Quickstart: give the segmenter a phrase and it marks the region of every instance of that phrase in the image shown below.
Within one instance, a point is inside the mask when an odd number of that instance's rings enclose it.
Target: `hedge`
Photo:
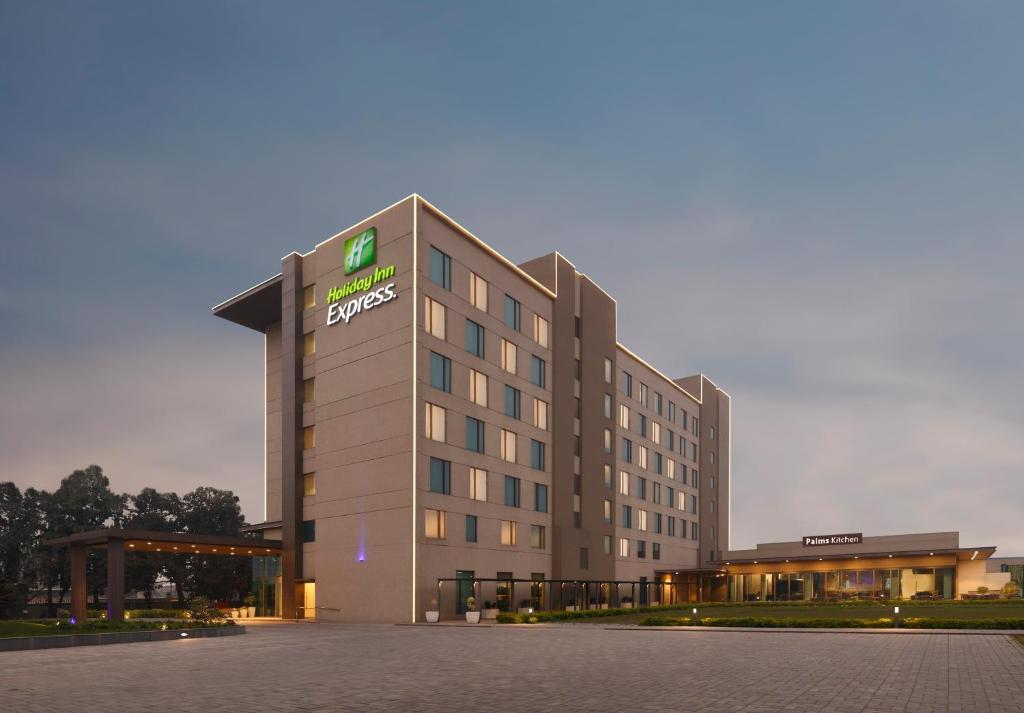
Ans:
[[[154,608],[152,609],[135,609],[125,610],[126,617],[129,619],[148,618],[157,619],[184,619],[184,609],[166,609]],[[89,609],[86,616],[91,619],[100,619],[105,618],[107,613],[105,609]]]
[[[772,617],[702,617],[697,620],[699,626],[720,627],[782,628],[892,628],[896,624],[891,616],[873,619],[859,618],[829,618],[795,619]],[[921,629],[1024,629],[1024,618],[945,619],[939,618],[906,617],[899,620],[899,627]],[[645,618],[638,623],[642,626],[693,626],[693,619],[689,617],[674,617],[653,615]]]

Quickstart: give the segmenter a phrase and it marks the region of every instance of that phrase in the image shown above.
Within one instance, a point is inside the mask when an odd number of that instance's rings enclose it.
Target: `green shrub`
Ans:
[[[896,625],[892,617],[882,617],[873,619],[859,618],[816,618],[810,619],[767,617],[700,617],[697,625],[715,627],[782,628],[890,628]],[[900,619],[899,626],[903,628],[932,629],[1024,629],[1024,618],[950,619],[914,617]],[[653,615],[645,618],[638,623],[642,626],[688,626],[693,624],[691,617],[677,617]]]

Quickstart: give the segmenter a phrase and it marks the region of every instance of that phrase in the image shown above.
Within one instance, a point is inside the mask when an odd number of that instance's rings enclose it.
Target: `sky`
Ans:
[[[52,489],[73,469],[100,463],[121,493],[149,486],[184,493],[202,484],[234,489],[250,522],[262,521],[262,335],[212,317],[209,307],[279,271],[281,256],[299,251],[417,191],[515,262],[558,250],[618,299],[620,341],[673,377],[703,372],[733,396],[732,548],[842,531],[875,534],[959,530],[963,546],[998,545],[1002,555],[1024,555],[1024,329],[1024,199],[1024,96],[1021,4],[992,2],[708,3],[518,3],[0,2],[0,480]]]

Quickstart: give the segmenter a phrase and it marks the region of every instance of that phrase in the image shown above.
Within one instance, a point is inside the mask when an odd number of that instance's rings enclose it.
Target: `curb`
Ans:
[[[607,626],[602,629],[612,631],[681,631],[718,632],[725,633],[734,632],[825,634],[830,633],[857,634],[928,635],[1022,635],[1024,631],[1008,629],[938,629],[916,628],[823,628],[801,627],[786,628],[772,627],[736,627],[680,626]]]
[[[117,632],[103,632],[62,635],[23,637],[0,638],[0,652],[11,651],[36,650],[82,646],[190,639],[240,635],[247,632],[243,625],[173,630],[148,630]]]

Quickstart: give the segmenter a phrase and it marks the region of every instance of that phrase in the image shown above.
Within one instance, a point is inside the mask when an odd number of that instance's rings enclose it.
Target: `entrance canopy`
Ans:
[[[281,541],[250,537],[180,533],[128,529],[106,528],[78,533],[44,542],[51,547],[68,546],[71,553],[71,614],[76,621],[84,621],[86,617],[86,556],[89,548],[105,548],[107,552],[107,598],[108,620],[124,620],[124,569],[126,552],[156,552],[174,554],[197,554],[235,556],[267,556],[280,555]]]

